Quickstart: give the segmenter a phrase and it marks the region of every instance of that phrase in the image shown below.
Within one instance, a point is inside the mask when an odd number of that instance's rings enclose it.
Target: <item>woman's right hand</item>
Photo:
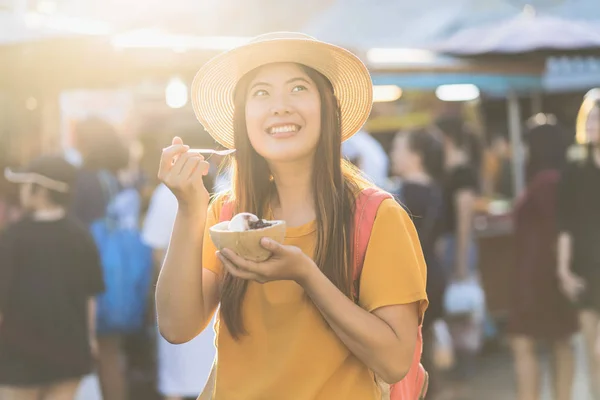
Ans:
[[[209,163],[205,161],[203,155],[192,152],[188,152],[190,146],[184,145],[180,137],[175,137],[172,142],[172,145],[163,150],[159,168],[158,177],[173,193],[177,197],[180,210],[191,212],[206,211],[209,201],[209,194],[203,182],[203,177],[208,173],[209,167]]]
[[[580,277],[576,275],[570,271],[566,271],[559,274],[559,279],[561,288],[563,292],[571,301],[575,302],[578,298],[585,288],[585,281]]]

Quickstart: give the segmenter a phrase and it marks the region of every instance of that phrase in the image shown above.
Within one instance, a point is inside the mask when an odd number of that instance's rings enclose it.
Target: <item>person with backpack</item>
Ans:
[[[444,211],[443,194],[439,183],[444,173],[444,151],[442,142],[429,131],[423,129],[414,131],[397,133],[394,138],[390,155],[393,173],[402,179],[394,194],[398,201],[407,211],[411,215],[417,231],[427,266],[427,284],[426,289],[429,301],[429,306],[423,324],[424,345],[423,356],[423,362],[430,375],[429,389],[428,393],[433,399],[439,391],[439,384],[435,372],[433,352],[435,340],[434,323],[441,324],[444,316],[443,298],[448,279],[447,274],[441,263],[436,250],[441,234],[439,221]]]
[[[21,220],[8,227],[0,237],[0,332],[0,400],[66,400],[74,398],[82,377],[90,373],[97,348],[95,323],[96,313],[96,296],[105,290],[99,254],[87,228],[66,214],[76,169],[60,156],[41,156],[23,170],[7,170],[6,179],[20,184],[21,203],[25,214]]]
[[[152,249],[143,243],[139,225],[141,198],[136,188],[123,185],[118,176],[130,163],[129,149],[114,127],[107,121],[94,117],[78,123],[75,130],[75,145],[82,157],[82,164],[77,173],[73,187],[73,201],[69,212],[90,230],[100,253],[107,289],[98,299],[98,319],[97,324],[99,349],[97,371],[103,398],[113,400],[126,400],[131,386],[126,378],[135,357],[141,358],[138,351],[128,351],[128,339],[133,338],[138,342],[140,338],[132,336],[143,331],[152,280]]]
[[[210,167],[200,154],[193,152],[177,137],[163,153],[158,176],[178,199],[178,212],[166,258],[158,280],[156,296],[158,323],[161,334],[172,343],[186,343],[205,329],[219,304],[216,332],[217,358],[212,399],[283,398],[293,400],[345,399],[380,400],[384,391],[406,400],[422,399],[426,390],[426,374],[419,364],[421,352],[421,325],[428,302],[426,292],[426,267],[416,230],[408,215],[392,196],[371,184],[341,156],[341,143],[356,133],[368,118],[372,104],[372,82],[367,69],[357,57],[346,50],[299,33],[269,33],[208,61],[198,72],[191,88],[195,115],[218,143],[234,149],[232,190],[211,199],[201,180]],[[268,260],[259,263],[243,259],[227,248],[217,252],[207,229],[239,212],[248,212],[270,220],[286,220],[287,229],[283,245],[264,238],[259,243],[273,254]]]

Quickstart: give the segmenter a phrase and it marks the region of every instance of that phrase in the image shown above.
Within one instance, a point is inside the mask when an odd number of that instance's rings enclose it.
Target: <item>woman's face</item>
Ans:
[[[392,168],[395,175],[403,176],[410,172],[415,170],[418,168],[419,158],[410,148],[408,141],[408,134],[397,134],[394,139],[391,154]]]
[[[246,102],[245,115],[249,140],[257,153],[269,161],[293,161],[314,155],[321,133],[321,103],[318,88],[301,67],[292,63],[277,63],[261,67],[254,79],[250,82],[246,95]]]
[[[586,123],[586,133],[587,139],[591,142],[596,144],[600,144],[600,108],[596,106],[592,108],[588,116]]]

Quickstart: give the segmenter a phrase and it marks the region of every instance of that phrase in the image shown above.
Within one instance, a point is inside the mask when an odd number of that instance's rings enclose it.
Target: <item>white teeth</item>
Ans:
[[[282,133],[295,132],[299,129],[297,125],[283,125],[285,126],[281,126],[273,127],[268,130],[270,134]]]

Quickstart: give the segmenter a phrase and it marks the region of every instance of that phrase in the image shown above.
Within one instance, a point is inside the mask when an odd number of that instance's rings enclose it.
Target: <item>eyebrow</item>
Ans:
[[[297,81],[301,81],[307,83],[307,84],[311,84],[306,78],[302,77],[295,77],[286,81],[285,84],[289,84]],[[250,89],[251,90],[257,86],[272,86],[271,84],[264,82],[257,82],[253,84]]]

